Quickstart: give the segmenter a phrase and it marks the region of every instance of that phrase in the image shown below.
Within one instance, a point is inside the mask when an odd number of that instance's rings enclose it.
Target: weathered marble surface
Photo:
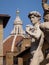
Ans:
[[[32,53],[34,51],[31,51],[31,54],[33,55],[32,59],[31,60],[30,65],[41,65],[39,64],[43,61],[44,57],[42,52],[42,48],[44,40],[44,35],[42,31],[41,31],[39,27],[40,25],[40,20],[41,16],[39,12],[35,11],[31,11],[33,12],[30,12],[28,16],[29,16],[30,19],[32,24],[33,24],[33,28],[29,26],[29,27],[26,28],[26,32],[31,36],[33,36],[31,37],[35,39],[34,42],[38,41],[40,37],[40,41],[38,42],[39,43],[36,50],[35,49],[34,56]],[[32,43],[33,45],[33,42]],[[37,44],[37,43],[36,43],[36,44]]]

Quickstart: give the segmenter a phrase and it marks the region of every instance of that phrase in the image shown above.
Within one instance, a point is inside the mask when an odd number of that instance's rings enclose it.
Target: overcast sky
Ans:
[[[43,11],[41,3],[43,3],[41,1],[43,0],[0,0],[0,14],[7,14],[11,16],[10,20],[9,20],[7,25],[5,29],[4,30],[4,38],[5,38],[10,35],[11,32],[13,28],[13,24],[16,17],[16,10],[19,9],[20,11],[20,17],[23,23],[23,28],[25,31],[25,27],[27,24],[31,24],[29,18],[28,17],[28,13],[31,11],[38,11],[42,14],[40,15],[43,16]],[[43,21],[42,17],[41,16],[41,21]],[[49,0],[48,0],[48,4],[49,2]]]

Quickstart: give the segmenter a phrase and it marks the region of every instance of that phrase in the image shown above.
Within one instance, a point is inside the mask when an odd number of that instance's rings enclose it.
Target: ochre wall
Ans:
[[[1,19],[0,21],[0,65],[3,65],[3,43],[2,45],[3,37],[3,23]]]

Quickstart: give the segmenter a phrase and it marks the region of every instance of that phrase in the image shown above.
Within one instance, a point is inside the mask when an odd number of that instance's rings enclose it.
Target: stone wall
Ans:
[[[0,21],[0,65],[3,65],[3,43],[2,45],[3,37],[3,23],[1,19]]]

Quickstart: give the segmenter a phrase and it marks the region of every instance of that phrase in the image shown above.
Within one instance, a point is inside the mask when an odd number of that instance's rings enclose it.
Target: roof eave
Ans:
[[[6,14],[0,14],[0,19],[4,20],[3,21],[3,28],[5,28],[10,18],[10,16]]]

